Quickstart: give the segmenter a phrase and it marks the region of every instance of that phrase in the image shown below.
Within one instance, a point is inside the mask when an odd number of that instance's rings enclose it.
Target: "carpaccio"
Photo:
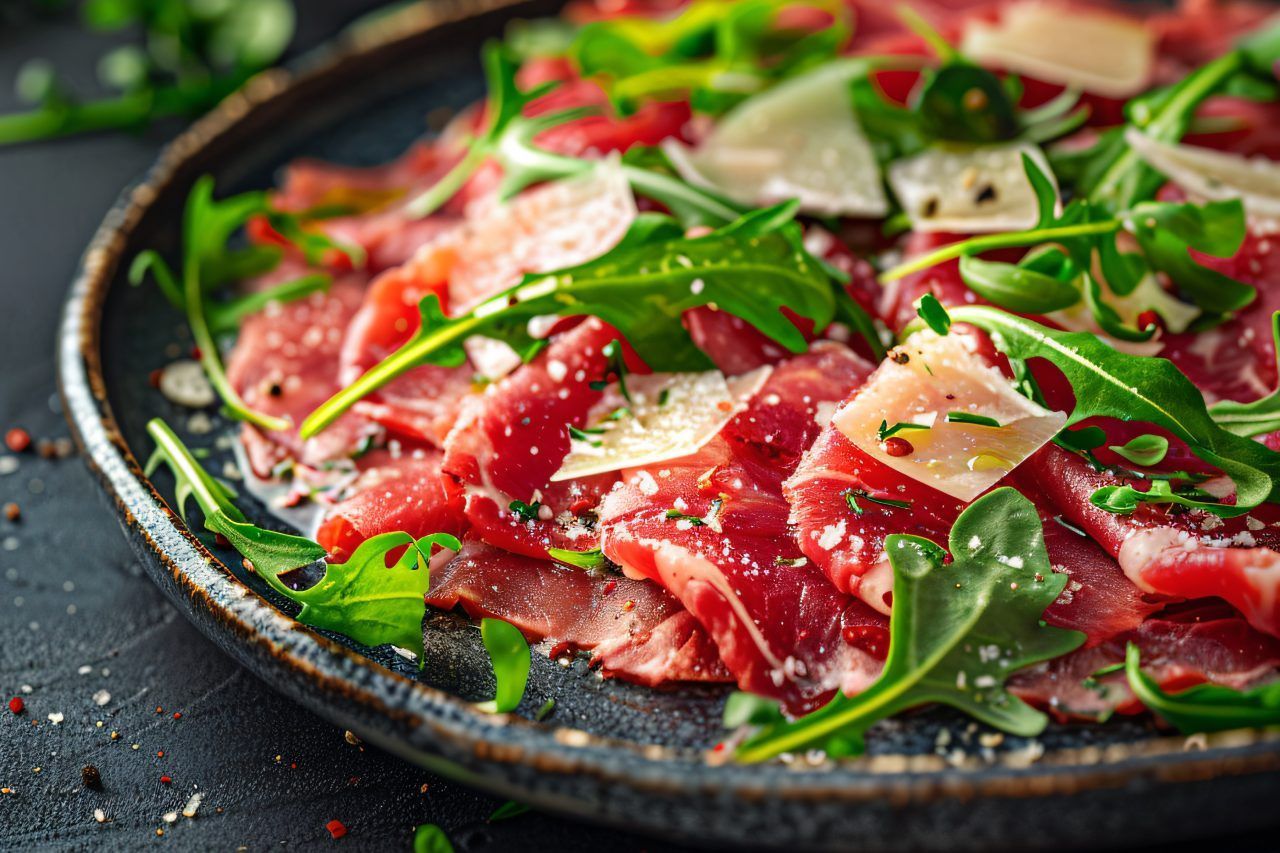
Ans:
[[[505,619],[553,652],[586,651],[605,674],[652,686],[683,681],[723,681],[780,700],[793,715],[816,708],[839,690],[852,695],[875,680],[887,652],[892,577],[885,579],[884,537],[907,532],[942,542],[965,504],[868,456],[831,424],[832,412],[856,398],[876,366],[841,340],[815,340],[806,354],[789,355],[738,318],[700,307],[684,317],[692,337],[726,374],[767,373],[736,414],[689,456],[552,482],[571,447],[569,427],[583,428],[618,369],[606,347],[621,335],[597,319],[557,324],[546,347],[526,365],[500,349],[473,349],[462,367],[420,366],[363,400],[317,440],[243,428],[253,473],[265,477],[285,461],[328,501],[317,538],[337,558],[365,539],[391,530],[461,535],[464,549],[433,576],[430,605]],[[330,292],[269,310],[245,323],[229,364],[230,379],[250,403],[295,420],[413,336],[420,321],[417,304],[427,294],[453,313],[517,282],[523,273],[567,267],[598,257],[618,242],[638,212],[628,190],[596,183],[530,189],[505,206],[493,200],[496,172],[483,168],[443,210],[422,221],[407,216],[403,201],[439,178],[462,154],[460,139],[479,125],[472,110],[435,141],[422,142],[389,166],[359,170],[305,161],[287,169],[276,201],[289,210],[343,202],[357,212],[321,224],[333,237],[363,246],[369,262],[359,271],[342,270]],[[1240,687],[1273,677],[1280,658],[1280,512],[1273,506],[1233,520],[1151,504],[1131,516],[1115,516],[1089,504],[1090,493],[1115,479],[1049,444],[1005,479],[1038,506],[1052,567],[1069,582],[1044,619],[1087,635],[1079,651],[1016,676],[1014,692],[1067,718],[1140,710],[1119,674],[1085,687],[1089,675],[1122,659],[1126,642],[1138,643],[1153,675],[1172,688],[1207,680]],[[1280,265],[1272,248],[1274,224],[1258,220],[1236,257],[1211,262],[1259,289],[1252,307],[1205,334],[1165,334],[1161,348],[1211,399],[1256,400],[1277,385],[1269,317],[1280,301]],[[651,103],[624,119],[610,114],[602,90],[559,60],[531,60],[521,72],[522,82],[564,81],[530,112],[594,105],[606,112],[556,128],[539,141],[558,153],[604,157],[636,145],[697,136],[686,103]],[[808,235],[828,260],[852,273],[851,295],[894,332],[915,318],[915,304],[927,292],[949,306],[979,302],[951,261],[878,290],[869,268],[840,238],[813,224]],[[1266,14],[1266,6],[1193,0],[1147,20],[1158,45],[1157,78],[1170,80],[1213,55]],[[1256,104],[1215,98],[1204,113],[1235,118],[1228,131],[1194,138],[1200,144],[1248,154],[1278,155],[1274,117]],[[924,43],[877,3],[853,0],[858,26],[849,51],[919,53]],[[997,20],[1008,4],[923,2],[918,6],[946,35],[956,35],[972,15]],[[680,3],[573,3],[567,14],[579,22],[616,14],[670,14]],[[550,560],[547,549],[599,550],[621,573],[592,575]],[[913,512],[876,504],[852,516],[842,496],[854,488],[911,502]],[[906,234],[896,246],[908,257],[958,238],[942,234]],[[1090,95],[1096,125],[1117,120],[1119,103]],[[1061,89],[1027,78],[1024,97],[1043,102]],[[886,93],[913,81],[885,76]],[[1111,424],[1108,437],[1123,442],[1126,425]]]

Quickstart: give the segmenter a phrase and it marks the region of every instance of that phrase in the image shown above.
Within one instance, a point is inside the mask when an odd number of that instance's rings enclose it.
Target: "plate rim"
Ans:
[[[879,755],[811,766],[802,761],[747,766],[698,760],[698,752],[618,739],[506,715],[487,715],[463,700],[393,672],[293,621],[228,570],[170,509],[143,471],[117,424],[109,402],[101,349],[101,320],[123,253],[144,215],[204,147],[259,112],[288,98],[304,83],[341,78],[343,62],[416,40],[443,26],[485,14],[510,12],[523,0],[442,0],[418,5],[411,17],[381,22],[373,30],[327,47],[298,68],[266,70],[168,144],[142,180],[125,190],[103,220],[81,260],[65,304],[57,345],[58,382],[65,415],[83,458],[114,505],[118,518],[152,578],[204,633],[259,676],[296,701],[391,752],[467,784],[564,813],[600,820],[603,814],[591,805],[505,781],[501,768],[523,766],[539,774],[587,774],[601,783],[624,786],[643,796],[676,797],[709,792],[751,802],[771,792],[785,791],[788,799],[858,804],[891,796],[900,806],[979,797],[1030,799],[1121,787],[1140,781],[1169,783],[1280,770],[1280,732],[1244,730],[1208,736],[1204,750],[1190,756],[1183,736],[1162,736],[1127,744],[1057,749],[1025,768],[1006,763],[956,768],[934,755]],[[399,738],[367,724],[379,714],[393,721]],[[264,674],[264,669],[284,677],[285,686]],[[238,634],[228,649],[226,631]],[[317,693],[304,696],[303,683]]]

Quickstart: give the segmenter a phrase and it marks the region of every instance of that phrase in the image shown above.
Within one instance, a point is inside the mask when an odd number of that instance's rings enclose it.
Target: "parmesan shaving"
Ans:
[[[1019,394],[1001,372],[972,353],[960,335],[939,336],[927,331],[913,335],[879,366],[856,397],[838,411],[832,420],[836,428],[867,454],[894,470],[958,499],[971,501],[990,488],[1060,431],[1067,414],[1045,409]],[[903,430],[892,439],[901,455],[890,455],[878,434],[882,421],[892,425],[902,421],[926,426],[930,428]],[[994,426],[947,420],[952,413],[996,421]],[[904,441],[910,451],[901,454]]]
[[[1249,214],[1266,217],[1280,217],[1280,164],[1265,157],[1248,158],[1241,155],[1188,145],[1163,142],[1150,137],[1131,127],[1125,134],[1126,141],[1144,161],[1188,192],[1207,200],[1227,200],[1240,198]]]
[[[802,210],[816,214],[880,217],[889,211],[875,155],[852,108],[848,83],[863,67],[852,62],[834,62],[750,98],[722,118],[696,149],[670,139],[662,147],[682,177],[693,184],[716,191],[742,204],[761,206],[796,198]]]
[[[626,377],[626,384],[631,400],[627,403],[616,384],[608,389],[581,437],[574,438],[570,452],[558,472],[551,478],[553,482],[677,459],[694,453],[716,436],[731,419],[746,408],[746,404],[758,391],[771,371],[768,367],[728,379],[718,371],[658,374]]]
[[[1028,155],[1052,181],[1052,172],[1041,150],[1031,143],[1009,143],[976,147],[935,147],[890,165],[889,180],[892,190],[917,231],[928,232],[981,233],[1028,229],[1039,222],[1038,202],[1023,165],[1022,156]]]
[[[1147,88],[1155,61],[1155,31],[1139,22],[1105,11],[1041,2],[1023,2],[1007,7],[996,24],[975,18],[968,23],[961,46],[962,53],[980,64],[1027,76],[1035,79],[1112,98],[1127,98]]]

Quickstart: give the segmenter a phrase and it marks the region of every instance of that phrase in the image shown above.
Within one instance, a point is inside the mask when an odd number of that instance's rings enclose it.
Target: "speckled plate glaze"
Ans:
[[[747,768],[714,761],[724,689],[701,687],[659,692],[601,680],[580,661],[565,664],[537,654],[526,699],[515,715],[486,716],[470,704],[493,689],[487,661],[475,629],[453,614],[431,614],[425,627],[428,666],[422,671],[390,652],[357,648],[342,638],[297,626],[288,604],[243,570],[236,556],[193,534],[167,503],[173,482],[147,480],[138,463],[151,449],[143,427],[150,416],[165,416],[193,446],[211,447],[214,471],[231,459],[214,441],[235,427],[214,417],[203,425],[165,401],[148,384],[148,374],[188,347],[181,319],[151,289],[127,286],[126,263],[142,247],[176,251],[182,202],[197,175],[213,173],[221,193],[268,185],[274,169],[300,154],[364,164],[392,158],[420,134],[429,110],[461,107],[483,95],[477,57],[479,45],[512,17],[551,14],[555,4],[486,0],[474,3],[434,2],[345,41],[295,70],[268,72],[176,140],[143,181],[123,194],[88,249],[68,301],[59,346],[62,393],[75,435],[154,582],[220,647],[284,694],[384,749],[463,782],[552,811],[688,842],[760,847],[884,849],[1101,846],[1243,831],[1275,823],[1274,796],[1280,782],[1280,736],[1253,732],[1226,733],[1188,749],[1184,738],[1160,735],[1145,721],[1117,720],[1106,726],[1053,727],[1033,743],[1011,737],[994,746],[963,719],[937,708],[885,723],[872,732],[868,756],[835,764],[806,758]],[[531,720],[546,699],[556,699],[556,711],[541,724]],[[938,733],[951,731],[950,761],[937,754]],[[251,516],[268,519],[263,507],[247,501]]]

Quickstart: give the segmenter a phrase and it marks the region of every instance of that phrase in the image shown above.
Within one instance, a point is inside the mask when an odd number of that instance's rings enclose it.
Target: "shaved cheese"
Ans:
[[[1001,372],[970,352],[960,335],[937,336],[931,332],[919,332],[895,349],[898,359],[888,358],[878,367],[861,391],[834,416],[833,423],[849,440],[878,461],[899,472],[958,499],[970,501],[987,490],[1048,441],[1063,427],[1067,414],[1048,410],[1017,393]],[[882,421],[892,425],[904,421],[929,428],[901,430],[892,437],[900,450],[907,441],[910,453],[892,456],[877,436]],[[947,420],[951,413],[993,419],[999,427]],[[905,354],[907,363],[898,363]]]
[[[974,18],[967,25],[961,48],[962,53],[983,65],[1021,74],[1035,79],[1112,98],[1127,98],[1148,87],[1155,60],[1155,31],[1136,21],[1114,14],[1073,5],[1068,7],[1053,3],[1025,2],[1007,7],[996,24]]]
[[[1028,229],[1038,223],[1038,203],[1022,162],[1025,153],[1052,179],[1052,172],[1041,150],[1029,142],[975,147],[936,147],[896,162],[889,168],[889,183],[916,231],[931,232],[979,233]]]
[[[551,478],[552,482],[677,459],[694,453],[718,434],[731,419],[745,409],[747,403],[758,391],[771,372],[771,368],[763,368],[728,380],[720,371],[658,374],[627,377],[626,384],[631,400],[627,403],[616,385],[607,390],[585,433],[587,440],[573,439],[570,452],[558,472]]]
[[[1268,217],[1280,217],[1280,164],[1265,157],[1248,158],[1241,155],[1188,145],[1163,142],[1150,137],[1131,127],[1125,134],[1126,141],[1143,160],[1188,192],[1209,200],[1241,199],[1249,214]]]
[[[671,139],[662,146],[681,176],[691,183],[711,189],[745,205],[759,206],[796,198],[804,211],[825,215],[882,216],[889,211],[875,155],[853,111],[848,88],[851,78],[865,69],[860,63],[834,62],[750,98],[725,116],[695,150]]]

